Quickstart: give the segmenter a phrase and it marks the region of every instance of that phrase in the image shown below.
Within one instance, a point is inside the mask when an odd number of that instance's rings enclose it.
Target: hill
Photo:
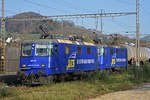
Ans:
[[[142,39],[142,40],[146,40],[150,42],[150,35],[146,35],[148,36],[144,36]]]
[[[82,37],[85,38],[85,41],[90,41],[95,39],[96,37],[95,30],[87,29],[83,27],[79,26],[76,26],[73,22],[69,21],[66,20],[62,22],[62,21],[55,20],[49,19],[50,20],[36,21],[22,21],[10,20],[6,20],[6,37],[11,36],[13,36],[15,38],[20,37],[21,39],[19,40],[30,39],[39,39],[42,33],[44,32],[39,28],[42,26],[45,32],[51,35],[59,36],[61,38],[67,38],[67,39],[71,37],[79,37],[81,39]],[[12,18],[29,18],[38,17],[42,17],[42,15],[38,13],[32,12],[26,12],[18,14],[17,14],[11,17]],[[98,31],[97,33],[99,34]]]
[[[89,30],[83,27],[76,26],[73,22],[69,21],[63,21],[63,23],[62,25],[62,21],[57,21],[50,19],[51,20],[39,21],[19,21],[7,20],[6,23],[6,31],[11,34],[40,34],[44,33],[40,30],[39,26],[40,28],[41,24],[44,28],[44,30],[50,34],[56,34],[63,35],[61,34],[65,35],[64,34],[68,36],[68,34],[71,35],[75,35],[79,34],[84,36],[88,35],[86,36],[91,36],[93,32],[93,30]],[[27,12],[19,14],[18,14],[12,17],[13,18],[28,18],[26,17],[30,18],[37,17],[41,17],[43,16],[39,14],[34,12]]]
[[[47,30],[49,31],[53,31],[57,29],[60,29],[61,27],[61,22],[51,20],[43,21],[15,21],[9,20],[7,21],[6,22],[6,30],[10,33],[26,34],[40,34],[42,33],[40,29],[39,30],[39,26],[44,24],[45,25],[47,26]],[[30,17],[28,18],[37,17],[41,17],[43,16],[37,13],[31,12],[26,12],[24,13],[18,14],[12,17],[13,18],[23,18]],[[74,25],[74,24],[70,22],[66,22],[65,20],[63,27],[73,27]]]

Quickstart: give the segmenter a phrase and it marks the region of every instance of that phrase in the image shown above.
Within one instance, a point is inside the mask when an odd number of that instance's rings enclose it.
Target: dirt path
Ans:
[[[89,99],[92,100],[150,100],[150,82],[149,84],[145,84],[144,86],[136,88],[131,90],[123,91],[112,93],[106,94],[101,96],[94,99]]]

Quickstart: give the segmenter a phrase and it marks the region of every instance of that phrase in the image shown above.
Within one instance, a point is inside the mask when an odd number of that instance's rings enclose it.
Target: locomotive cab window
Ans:
[[[56,45],[54,46],[55,54],[56,55],[60,54],[58,52],[58,45]]]
[[[21,50],[22,48],[22,56],[32,56],[32,44],[23,44]]]
[[[89,46],[87,49],[87,54],[90,55],[91,53],[91,48]]]
[[[34,55],[39,56],[48,56],[49,54],[49,49],[48,45],[44,45],[38,44],[36,46],[36,54]]]
[[[98,52],[98,56],[103,56],[104,54],[104,48],[102,47],[97,49],[99,50],[96,52]]]
[[[116,55],[119,55],[119,49],[116,49]]]
[[[110,49],[110,55],[113,55],[113,49]]]
[[[107,49],[105,47],[104,51],[104,55],[107,56]]]
[[[77,47],[77,54],[81,54],[82,52],[82,51],[81,47]]]
[[[70,54],[70,46],[66,46],[65,49],[65,54]]]
[[[121,53],[123,55],[125,55],[125,52],[122,48]]]
[[[100,49],[99,47],[97,50],[98,57],[99,56],[101,56]]]
[[[54,56],[55,47],[52,45],[50,45],[50,55]]]

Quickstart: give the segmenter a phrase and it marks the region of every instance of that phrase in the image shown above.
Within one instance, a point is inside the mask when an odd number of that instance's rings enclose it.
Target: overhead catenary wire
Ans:
[[[70,2],[71,1],[61,0],[65,2],[65,3],[69,3],[68,4],[77,8],[83,9],[84,11],[89,12],[94,12],[96,11],[86,8],[84,8],[78,5],[76,5]]]
[[[29,0],[24,0],[24,1],[34,5],[48,9],[52,9],[58,12],[63,12],[63,13],[67,11],[58,9],[55,7],[50,6],[36,2]]]
[[[132,5],[134,4],[126,0],[114,0],[122,4],[125,4]],[[130,1],[131,1],[132,0],[130,0]]]
[[[139,8],[140,12],[142,9],[145,13],[146,14],[149,16],[150,16],[150,12],[148,11],[146,11],[148,10],[144,8],[146,7],[141,4],[140,6],[140,10]],[[141,1],[141,3],[142,3],[142,2]]]
[[[122,28],[123,28],[127,29],[132,28],[137,26],[130,26],[123,23],[121,23],[113,19],[114,20],[111,20],[113,23]]]
[[[18,12],[8,9],[6,9],[4,10],[8,12],[6,13],[11,13],[12,14],[16,13],[17,15]]]
[[[59,7],[62,6],[60,7],[67,8],[67,10],[70,10],[71,9],[77,12],[94,12],[88,9],[82,8],[79,6],[75,6],[71,3],[64,0],[59,1],[57,0],[53,0],[53,2],[52,3],[57,5],[55,6],[59,5]]]
[[[96,12],[87,8],[84,8],[78,5],[76,5],[67,0],[60,0],[66,3],[65,4],[71,5],[69,6],[72,7],[76,7],[77,10],[79,7],[79,10],[83,10],[87,12]]]
[[[51,16],[44,16],[38,17],[34,18],[36,17],[32,18],[7,18],[7,20],[11,20],[22,21],[26,21],[41,20],[45,20],[54,19],[52,20],[59,19],[70,19],[68,18],[72,19],[76,18],[74,19],[83,18],[93,18],[97,17],[97,18],[102,16],[105,17],[117,17],[121,16],[132,15],[136,14],[136,12],[127,12],[113,13],[108,13],[104,12],[102,13],[88,14],[81,14],[69,15],[65,15]]]
[[[49,16],[34,17],[21,18],[17,18],[9,17],[5,19],[9,20],[24,21],[38,20],[42,20],[57,19],[63,19],[61,18],[66,19],[71,19],[84,17],[85,18],[95,18],[95,16],[100,17],[100,16],[105,17],[117,17],[130,15],[134,15],[137,13],[135,12],[120,12],[118,13],[106,13],[98,14],[100,13],[88,14],[81,14],[67,15],[63,15]]]

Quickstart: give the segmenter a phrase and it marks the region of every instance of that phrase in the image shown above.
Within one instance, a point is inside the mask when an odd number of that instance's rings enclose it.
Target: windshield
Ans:
[[[22,56],[32,56],[32,44],[23,44],[22,47]]]
[[[51,51],[50,48],[52,48],[51,45],[46,45],[42,44],[44,45],[38,44],[36,46],[36,56],[47,56],[51,55]]]

